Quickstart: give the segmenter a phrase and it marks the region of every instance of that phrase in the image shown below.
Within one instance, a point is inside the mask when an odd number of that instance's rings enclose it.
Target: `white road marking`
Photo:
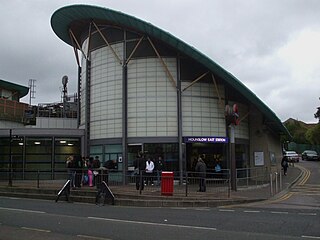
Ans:
[[[16,211],[25,212],[31,213],[35,213],[44,214],[46,212],[40,211],[27,210],[23,209],[9,208],[0,207],[0,210]]]
[[[209,208],[196,208],[193,210],[200,211],[209,211],[211,209]]]
[[[126,220],[114,219],[95,217],[88,217],[89,219],[98,220],[102,220],[107,221],[124,223],[137,224],[147,225],[156,226],[172,227],[185,228],[195,229],[206,230],[210,230],[215,231],[218,229],[209,227],[193,226],[184,225],[168,224],[157,223],[147,222],[136,221]]]
[[[243,212],[248,213],[260,213],[261,211],[250,210],[246,210]]]
[[[315,216],[318,214],[314,213],[298,213],[298,215],[309,216]]]
[[[229,209],[219,209],[220,212],[235,212],[235,210]]]
[[[22,229],[34,231],[43,232],[47,232],[48,233],[52,231],[48,230],[42,229],[33,228],[25,227],[21,227]]]
[[[273,211],[270,213],[275,214],[290,214],[287,212],[281,212]]]
[[[98,240],[111,240],[113,239],[107,238],[103,238],[91,236],[85,235],[77,235],[77,237],[84,238],[86,238]]]
[[[303,236],[305,235],[301,236],[302,238],[315,239],[320,239],[320,236]]]

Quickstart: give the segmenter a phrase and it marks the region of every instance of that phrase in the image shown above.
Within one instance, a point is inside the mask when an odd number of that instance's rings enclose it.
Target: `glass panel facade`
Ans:
[[[183,136],[226,136],[226,126],[225,121],[224,110],[219,104],[219,99],[217,94],[213,83],[206,83],[198,82],[183,92],[182,97],[182,109],[183,131]],[[224,98],[224,87],[219,84],[218,89],[221,98]],[[182,82],[182,90],[186,87],[191,83],[188,82]]]
[[[51,178],[51,172],[60,170],[64,172],[66,171],[66,157],[70,155],[80,155],[81,149],[81,142],[80,138],[56,138],[53,145],[53,137],[43,137],[39,138],[33,137],[20,137],[22,138],[12,140],[12,152],[11,150],[13,172],[17,173],[14,177],[28,179],[35,178],[35,172],[39,171],[42,172],[47,172],[46,178]],[[10,159],[9,142],[10,144],[9,138],[0,138],[0,169],[7,171],[9,168]],[[17,174],[22,172],[24,174]]]
[[[54,171],[66,171],[66,160],[68,156],[72,155],[80,157],[81,151],[81,140],[78,138],[55,138],[54,147]]]
[[[108,153],[118,153],[122,152],[122,145],[114,144],[110,144],[112,145],[105,145],[105,152]]]
[[[178,143],[170,143],[164,144],[152,143],[144,144],[144,152],[146,152],[150,157],[155,159],[160,156],[164,159],[165,167],[164,165],[164,170],[175,171],[179,171],[179,154]]]
[[[91,83],[90,116],[90,139],[113,138],[122,136],[122,67],[111,51],[110,47],[104,47],[91,52]],[[122,58],[123,43],[111,45],[116,52]]]
[[[165,136],[177,136],[177,96],[176,91],[166,73],[162,64],[158,58],[150,58],[146,59],[142,59],[132,60],[128,68],[128,137]],[[176,58],[163,58],[173,76],[176,80]]]

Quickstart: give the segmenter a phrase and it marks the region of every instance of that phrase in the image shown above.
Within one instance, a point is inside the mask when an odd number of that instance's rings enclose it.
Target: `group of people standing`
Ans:
[[[66,164],[67,169],[68,173],[68,178],[71,182],[71,188],[79,188],[82,186],[87,185],[90,187],[98,186],[102,181],[108,182],[108,170],[116,168],[116,160],[111,160],[107,161],[102,165],[100,161],[99,156],[93,157],[83,157],[72,155],[67,157]]]
[[[164,161],[163,159],[160,155],[156,158],[151,157],[150,155],[146,155],[141,152],[139,152],[134,162],[135,171],[136,179],[136,189],[139,190],[139,189],[143,190],[144,189],[144,185],[154,185],[154,180],[155,176],[157,178],[156,185],[159,186],[161,181],[161,173],[164,169]]]

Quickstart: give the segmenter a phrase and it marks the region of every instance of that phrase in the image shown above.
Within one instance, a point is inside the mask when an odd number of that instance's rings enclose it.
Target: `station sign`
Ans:
[[[184,143],[228,143],[228,138],[224,137],[219,137],[212,136],[208,137],[184,137],[183,140]]]

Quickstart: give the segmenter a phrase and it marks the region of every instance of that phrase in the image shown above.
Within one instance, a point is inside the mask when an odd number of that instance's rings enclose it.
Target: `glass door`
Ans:
[[[129,171],[133,171],[134,169],[134,162],[139,152],[141,152],[143,150],[142,147],[142,143],[137,143],[139,144],[129,144],[128,147],[128,169]]]

